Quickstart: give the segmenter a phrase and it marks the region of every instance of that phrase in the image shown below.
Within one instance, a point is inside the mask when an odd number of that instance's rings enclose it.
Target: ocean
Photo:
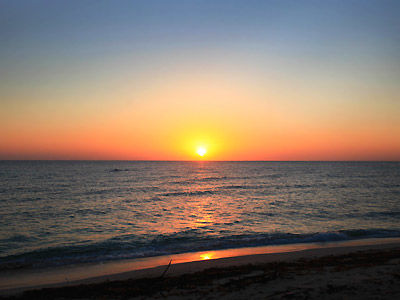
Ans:
[[[49,267],[89,262],[98,262],[199,251],[282,244],[340,241],[369,238],[400,237],[400,162],[206,162],[94,161],[0,161],[0,270]]]

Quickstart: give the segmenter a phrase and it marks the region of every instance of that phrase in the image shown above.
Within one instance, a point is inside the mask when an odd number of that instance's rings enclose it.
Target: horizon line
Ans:
[[[400,162],[400,160],[157,160],[135,159],[131,160],[127,159],[0,159],[0,161],[8,161],[12,162],[21,161],[46,161],[75,162],[83,161],[90,162],[149,162]]]

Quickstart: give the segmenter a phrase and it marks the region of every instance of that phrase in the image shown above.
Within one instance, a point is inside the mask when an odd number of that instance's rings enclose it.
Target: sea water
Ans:
[[[42,267],[153,256],[196,251],[283,244],[333,241],[400,236],[400,163],[396,162],[206,162],[94,161],[0,161],[0,270]]]

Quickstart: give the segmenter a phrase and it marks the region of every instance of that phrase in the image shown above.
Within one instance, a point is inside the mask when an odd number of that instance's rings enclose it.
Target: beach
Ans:
[[[22,299],[247,299],[344,299],[348,298],[363,299],[394,299],[400,295],[400,241],[388,241],[380,243],[346,246],[326,247],[279,253],[258,254],[181,263],[115,274],[110,276],[90,278],[75,282],[65,282],[54,287],[48,287],[43,289],[15,290],[13,294],[4,295],[3,298]]]

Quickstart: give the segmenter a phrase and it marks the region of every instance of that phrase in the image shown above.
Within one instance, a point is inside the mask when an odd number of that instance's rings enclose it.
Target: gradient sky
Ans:
[[[201,145],[207,148],[207,159],[216,160],[400,160],[400,1],[216,1],[2,1],[0,5],[0,159],[118,159],[185,160],[196,159],[196,147]]]

